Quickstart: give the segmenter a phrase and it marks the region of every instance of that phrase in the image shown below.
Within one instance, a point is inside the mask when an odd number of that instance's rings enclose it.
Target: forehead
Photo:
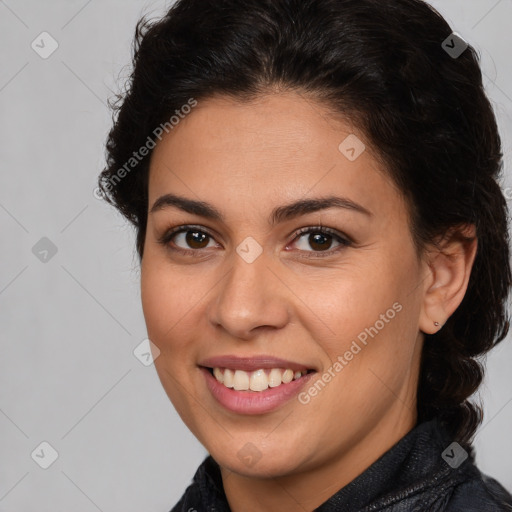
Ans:
[[[381,206],[381,210],[388,210],[402,198],[362,133],[348,121],[337,118],[323,105],[296,93],[263,95],[248,103],[224,97],[216,97],[202,101],[158,142],[151,159],[150,174],[150,207],[160,194],[173,193],[208,200],[216,200],[222,209],[238,203],[256,202],[276,205],[309,196],[344,195],[357,202]]]

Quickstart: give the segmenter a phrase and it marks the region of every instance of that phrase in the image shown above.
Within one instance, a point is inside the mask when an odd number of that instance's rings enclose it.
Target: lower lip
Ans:
[[[228,388],[219,382],[205,367],[200,367],[205,377],[207,386],[214,398],[223,406],[227,409],[238,414],[255,415],[270,412],[278,408],[298,394],[301,390],[316,372],[309,373],[296,380],[259,392],[247,391],[238,391]]]

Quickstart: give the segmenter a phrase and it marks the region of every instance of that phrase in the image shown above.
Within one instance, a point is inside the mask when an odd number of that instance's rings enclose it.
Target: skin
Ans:
[[[432,247],[419,256],[411,238],[408,207],[363,134],[347,121],[334,118],[324,106],[295,92],[268,93],[247,104],[220,96],[203,101],[157,144],[151,158],[148,210],[161,195],[170,193],[209,203],[221,212],[223,221],[213,220],[168,206],[149,213],[141,273],[142,304],[149,337],[161,352],[154,362],[163,387],[186,425],[221,466],[223,485],[232,511],[236,512],[313,510],[365,470],[416,425],[416,393],[423,334],[437,332],[459,305],[465,293],[476,250],[476,240],[464,244],[448,236],[438,251]],[[397,302],[403,307],[306,405],[294,398],[270,414],[242,415],[225,410],[210,394],[197,363],[211,356],[233,354],[244,357],[266,354],[301,363],[323,375],[362,332],[374,324]],[[345,197],[369,210],[370,216],[345,208],[331,208],[302,215],[271,226],[268,221],[272,209],[300,199],[333,196]],[[213,236],[187,242],[184,234],[177,234],[166,246],[158,241],[169,228],[192,224]],[[311,234],[296,235],[298,229],[321,225],[353,239],[352,245],[341,245],[334,236],[315,244]],[[366,149],[354,162],[347,159],[337,147],[351,132],[366,144]],[[250,264],[235,251],[248,236],[256,240],[264,252]],[[250,467],[238,457],[239,450],[250,441],[262,457]],[[192,251],[196,256],[173,252],[172,247]],[[473,226],[464,226],[466,234],[474,235]]]

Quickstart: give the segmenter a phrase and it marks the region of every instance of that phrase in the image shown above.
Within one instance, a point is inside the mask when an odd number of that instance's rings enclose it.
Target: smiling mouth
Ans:
[[[261,392],[271,388],[282,386],[299,379],[310,373],[314,373],[316,370],[306,370],[294,371],[288,368],[263,368],[248,372],[243,370],[215,367],[214,368],[204,367],[219,383],[230,389],[237,391],[246,391]]]

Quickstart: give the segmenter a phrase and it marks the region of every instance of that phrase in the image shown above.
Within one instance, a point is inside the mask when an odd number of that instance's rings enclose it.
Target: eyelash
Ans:
[[[309,256],[300,256],[307,258],[320,258],[330,256],[352,245],[353,241],[345,235],[343,236],[335,230],[321,226],[311,226],[313,227],[302,228],[295,233],[292,243],[296,242],[303,235],[311,233],[326,235],[330,235],[340,243],[338,247],[334,249],[326,251],[301,251],[316,254]],[[212,239],[214,236],[200,226],[188,225],[173,228],[167,231],[158,239],[158,243],[170,250],[188,256],[201,257],[200,253],[203,249],[193,249],[187,250],[176,246],[172,247],[170,244],[175,235],[185,232],[194,231],[205,234]]]

